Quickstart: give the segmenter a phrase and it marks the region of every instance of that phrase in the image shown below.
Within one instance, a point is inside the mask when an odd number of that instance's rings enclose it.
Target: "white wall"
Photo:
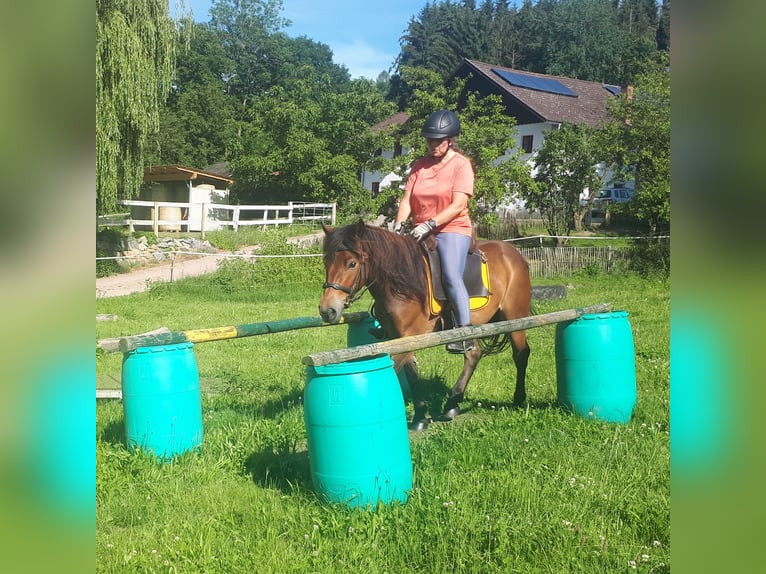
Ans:
[[[204,184],[199,186],[190,188],[188,203],[206,203],[210,205],[217,203],[222,204],[228,203],[229,193],[229,189],[217,189],[213,186],[209,184]],[[202,227],[202,205],[189,208],[188,221],[189,219],[189,231],[201,231]],[[224,228],[214,218],[210,212],[210,208],[208,208],[208,215],[206,219],[206,230],[216,230]]]
[[[371,172],[363,171],[361,181],[363,186],[369,191],[372,191],[372,182],[380,182],[380,190],[388,186],[394,181],[398,181],[402,178],[393,173],[384,174],[379,170]],[[384,150],[381,155],[387,159],[391,159],[394,157],[393,150]],[[404,149],[402,153],[406,155],[410,150]]]

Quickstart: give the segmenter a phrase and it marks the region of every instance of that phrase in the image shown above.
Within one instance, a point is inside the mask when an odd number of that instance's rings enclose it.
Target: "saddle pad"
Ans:
[[[469,294],[470,310],[479,310],[488,304],[491,293],[487,261],[481,251],[477,250],[468,254],[463,279]],[[441,280],[441,270],[439,257],[437,251],[425,249],[426,268],[428,277],[430,310],[432,314],[437,315],[441,313],[443,304],[447,299]]]

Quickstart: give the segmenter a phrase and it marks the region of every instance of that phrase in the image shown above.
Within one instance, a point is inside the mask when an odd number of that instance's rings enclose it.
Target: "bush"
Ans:
[[[119,250],[125,234],[118,228],[103,228],[96,231],[96,257],[114,257]],[[120,267],[116,260],[112,259],[105,260],[96,260],[96,277],[104,277],[116,274],[121,271]]]
[[[489,212],[477,216],[476,227],[476,235],[481,238],[485,238],[491,240],[503,240],[521,237],[518,220],[512,216],[507,216],[501,217],[496,213]]]
[[[655,276],[667,277],[670,273],[670,243],[669,239],[647,238],[648,239],[634,240],[629,248],[630,252],[631,270],[636,272],[643,276]]]

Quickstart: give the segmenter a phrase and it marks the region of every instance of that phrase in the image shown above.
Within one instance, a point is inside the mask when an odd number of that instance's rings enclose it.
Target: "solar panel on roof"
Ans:
[[[618,86],[605,84],[604,88],[614,95],[620,95],[622,89]]]
[[[569,96],[577,97],[577,94],[557,80],[550,78],[544,78],[533,76],[493,68],[491,70],[511,85],[543,92]]]

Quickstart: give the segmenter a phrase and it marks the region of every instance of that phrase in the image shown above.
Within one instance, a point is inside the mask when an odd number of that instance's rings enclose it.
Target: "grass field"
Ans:
[[[163,464],[125,448],[122,404],[108,399],[97,404],[97,572],[272,573],[338,573],[479,572],[558,573],[670,572],[669,403],[669,281],[632,276],[584,275],[559,280],[572,286],[565,300],[536,302],[535,311],[541,313],[605,302],[629,312],[635,340],[638,398],[633,418],[626,426],[586,421],[557,407],[553,326],[528,331],[532,352],[528,373],[528,405],[523,409],[511,408],[515,371],[509,352],[483,359],[466,393],[466,413],[451,423],[433,424],[424,432],[410,435],[415,484],[407,502],[365,512],[323,502],[311,485],[301,399],[306,376],[300,358],[310,353],[346,346],[346,326],[334,326],[195,345],[203,388],[204,448]],[[293,264],[277,261],[229,265],[216,274],[155,287],[146,293],[96,301],[97,313],[117,314],[120,320],[96,324],[97,338],[139,333],[162,326],[182,330],[315,315],[324,274],[319,259],[305,259]],[[459,371],[461,360],[438,347],[419,352],[421,375],[436,412]],[[121,354],[97,355],[97,372],[101,381],[119,380]],[[370,301],[363,299],[351,309],[365,311]]]

